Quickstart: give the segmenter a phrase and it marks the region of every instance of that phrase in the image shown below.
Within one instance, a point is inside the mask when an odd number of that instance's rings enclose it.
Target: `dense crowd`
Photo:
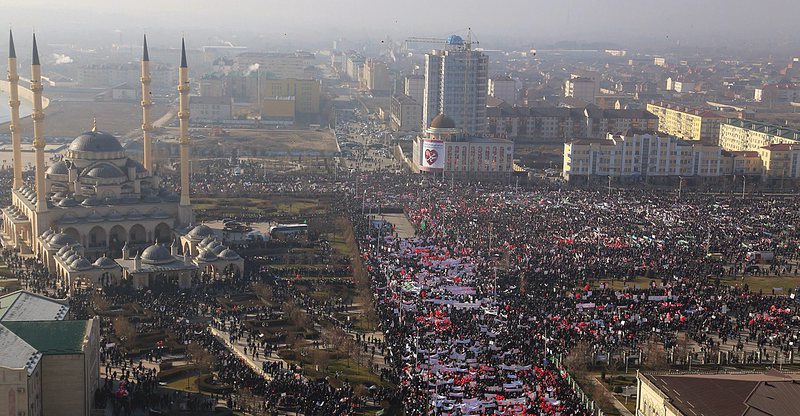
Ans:
[[[390,229],[376,232],[374,222],[367,222],[356,205],[352,209],[361,237],[362,254],[369,267],[393,363],[411,414],[427,414],[434,411],[462,414],[500,413],[507,414],[578,414],[584,410],[554,359],[563,356],[579,343],[588,344],[594,356],[639,352],[654,335],[667,351],[674,353],[679,334],[688,334],[692,343],[687,360],[700,359],[705,363],[722,345],[733,344],[729,362],[777,362],[776,352],[785,359],[798,351],[798,320],[794,297],[750,292],[745,285],[722,285],[720,279],[738,279],[746,268],[748,251],[773,251],[775,259],[759,266],[762,273],[797,275],[798,219],[797,200],[764,198],[744,200],[697,195],[677,202],[675,196],[632,191],[613,196],[589,191],[533,191],[491,190],[479,186],[454,189],[444,184],[430,183],[419,192],[400,191],[392,197],[402,201],[418,235],[401,239]],[[622,283],[643,277],[650,282],[639,287]],[[757,349],[739,356],[748,344]]]

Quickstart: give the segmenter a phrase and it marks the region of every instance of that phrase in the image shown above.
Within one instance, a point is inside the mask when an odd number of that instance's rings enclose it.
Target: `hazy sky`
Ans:
[[[565,40],[594,41],[612,41],[627,45],[655,42],[673,45],[678,39],[685,46],[747,46],[762,45],[792,47],[797,44],[796,19],[800,12],[800,0],[498,0],[493,1],[453,0],[290,0],[198,0],[186,1],[164,0],[0,0],[1,15],[17,29],[36,27],[38,31],[66,37],[65,42],[76,41],[87,35],[114,33],[115,28],[132,34],[143,31],[177,35],[184,31],[189,38],[194,32],[205,41],[213,33],[227,38],[235,34],[260,34],[296,40],[322,39],[326,42],[338,35],[354,39],[391,37],[398,40],[411,36],[442,36],[471,27],[482,41],[513,40],[532,43]]]

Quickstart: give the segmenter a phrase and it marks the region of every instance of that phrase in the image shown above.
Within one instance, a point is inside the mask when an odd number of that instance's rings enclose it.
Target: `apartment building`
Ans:
[[[726,121],[727,117],[713,111],[663,102],[653,102],[646,105],[647,111],[655,115],[658,119],[658,132],[685,140],[699,140],[709,144],[718,144],[720,125]]]
[[[800,144],[800,130],[785,126],[781,126],[763,122],[739,119],[729,119],[720,125],[719,138],[719,143],[725,150],[734,151],[758,151],[758,149],[774,144]]]

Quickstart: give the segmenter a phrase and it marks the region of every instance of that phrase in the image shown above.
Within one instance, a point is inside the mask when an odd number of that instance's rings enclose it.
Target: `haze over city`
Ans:
[[[7,72],[0,80],[0,416],[800,416],[800,65],[800,44],[795,29],[800,3],[787,1],[515,0],[234,1],[0,0],[0,14],[11,28],[0,36],[0,56]]]
[[[224,5],[208,0],[166,2],[153,0],[131,2],[121,1],[80,0],[54,4],[46,0],[21,1],[5,0],[0,2],[8,23],[20,28],[35,27],[44,34],[49,33],[70,42],[94,43],[102,39],[118,39],[115,30],[122,30],[127,43],[143,31],[174,37],[185,31],[204,41],[212,38],[239,39],[248,43],[262,42],[276,48],[304,45],[316,47],[325,39],[338,37],[377,41],[387,36],[397,39],[412,35],[442,36],[471,27],[480,39],[493,48],[526,44],[546,44],[562,41],[616,43],[623,47],[645,47],[672,48],[680,42],[685,48],[734,46],[748,50],[784,51],[799,44],[791,28],[800,9],[800,3],[785,0],[745,1],[738,0],[676,1],[582,0],[551,1],[541,0],[510,0],[499,3],[470,0],[456,2],[412,0],[402,2],[345,0],[332,2],[314,0],[280,1],[238,0]]]

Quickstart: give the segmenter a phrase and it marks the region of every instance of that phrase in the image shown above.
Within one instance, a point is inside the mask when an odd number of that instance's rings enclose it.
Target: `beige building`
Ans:
[[[295,101],[295,97],[291,96],[282,97],[278,96],[273,97],[262,97],[261,106],[261,122],[269,124],[293,124],[295,119],[295,109],[296,105]]]
[[[774,144],[760,148],[757,150],[763,166],[764,179],[781,179],[786,178],[795,179],[800,178],[800,143],[796,144]]]
[[[620,133],[632,129],[655,131],[659,120],[655,116],[644,110],[625,110],[601,109],[594,105],[589,105],[583,108],[536,108],[501,104],[501,106],[487,107],[488,133],[496,137],[505,137],[517,140],[567,140],[574,137],[597,138],[604,138],[607,133]]]
[[[725,122],[727,118],[713,111],[683,106],[675,104],[660,102],[653,102],[646,105],[647,111],[658,117],[658,131],[684,140],[700,140],[708,144],[718,144],[720,125]]]
[[[364,65],[363,76],[361,82],[364,89],[369,90],[372,94],[379,95],[386,95],[390,93],[392,88],[392,84],[388,66],[385,62],[380,61],[373,59],[367,59]]]
[[[423,101],[424,97],[425,79],[424,75],[410,75],[405,77],[404,82],[404,91],[405,95],[409,96],[417,102],[421,104]]]
[[[217,122],[227,120],[231,120],[233,116],[233,101],[230,97],[222,96],[196,96],[191,99],[189,104],[190,116],[190,120],[197,123],[210,122]]]
[[[685,141],[655,133],[632,130],[623,135],[608,134],[607,139],[580,139],[565,144],[562,176],[569,181],[575,178],[589,178],[595,176],[625,178],[633,180],[651,177],[717,177],[723,175],[723,159],[720,147]]]
[[[485,137],[472,137],[464,133],[461,129],[456,127],[455,121],[444,115],[440,114],[431,121],[430,127],[426,130],[425,135],[418,136],[413,142],[412,159],[416,169],[422,173],[437,174],[462,178],[500,178],[509,177],[514,169],[514,143],[509,140]]]
[[[305,79],[263,79],[260,81],[261,97],[294,97],[295,107],[295,113],[308,114],[318,114],[320,110],[321,84],[319,80]]]
[[[773,370],[765,374],[648,374],[636,373],[638,381],[636,411],[636,416],[698,416],[709,415],[744,416],[783,416],[800,414],[800,379],[791,374],[783,374]]]
[[[259,72],[266,77],[284,79],[292,78],[299,79],[306,79],[314,77],[313,67],[315,62],[315,58],[314,54],[305,52],[283,53],[277,52],[269,52],[265,53],[257,52],[245,52],[234,57],[236,68],[243,73]]]
[[[720,125],[719,143],[724,149],[732,151],[758,151],[758,149],[774,144],[800,144],[800,130],[791,128],[787,126],[781,126],[762,122],[738,119],[731,119]]]
[[[390,108],[391,127],[394,131],[420,131],[422,124],[422,107],[420,103],[406,95],[397,94],[392,97]]]
[[[99,323],[96,319],[84,320],[64,320],[69,309],[65,301],[59,301],[24,291],[19,291],[0,297],[0,416],[51,416],[91,415],[95,391],[99,386]]]

